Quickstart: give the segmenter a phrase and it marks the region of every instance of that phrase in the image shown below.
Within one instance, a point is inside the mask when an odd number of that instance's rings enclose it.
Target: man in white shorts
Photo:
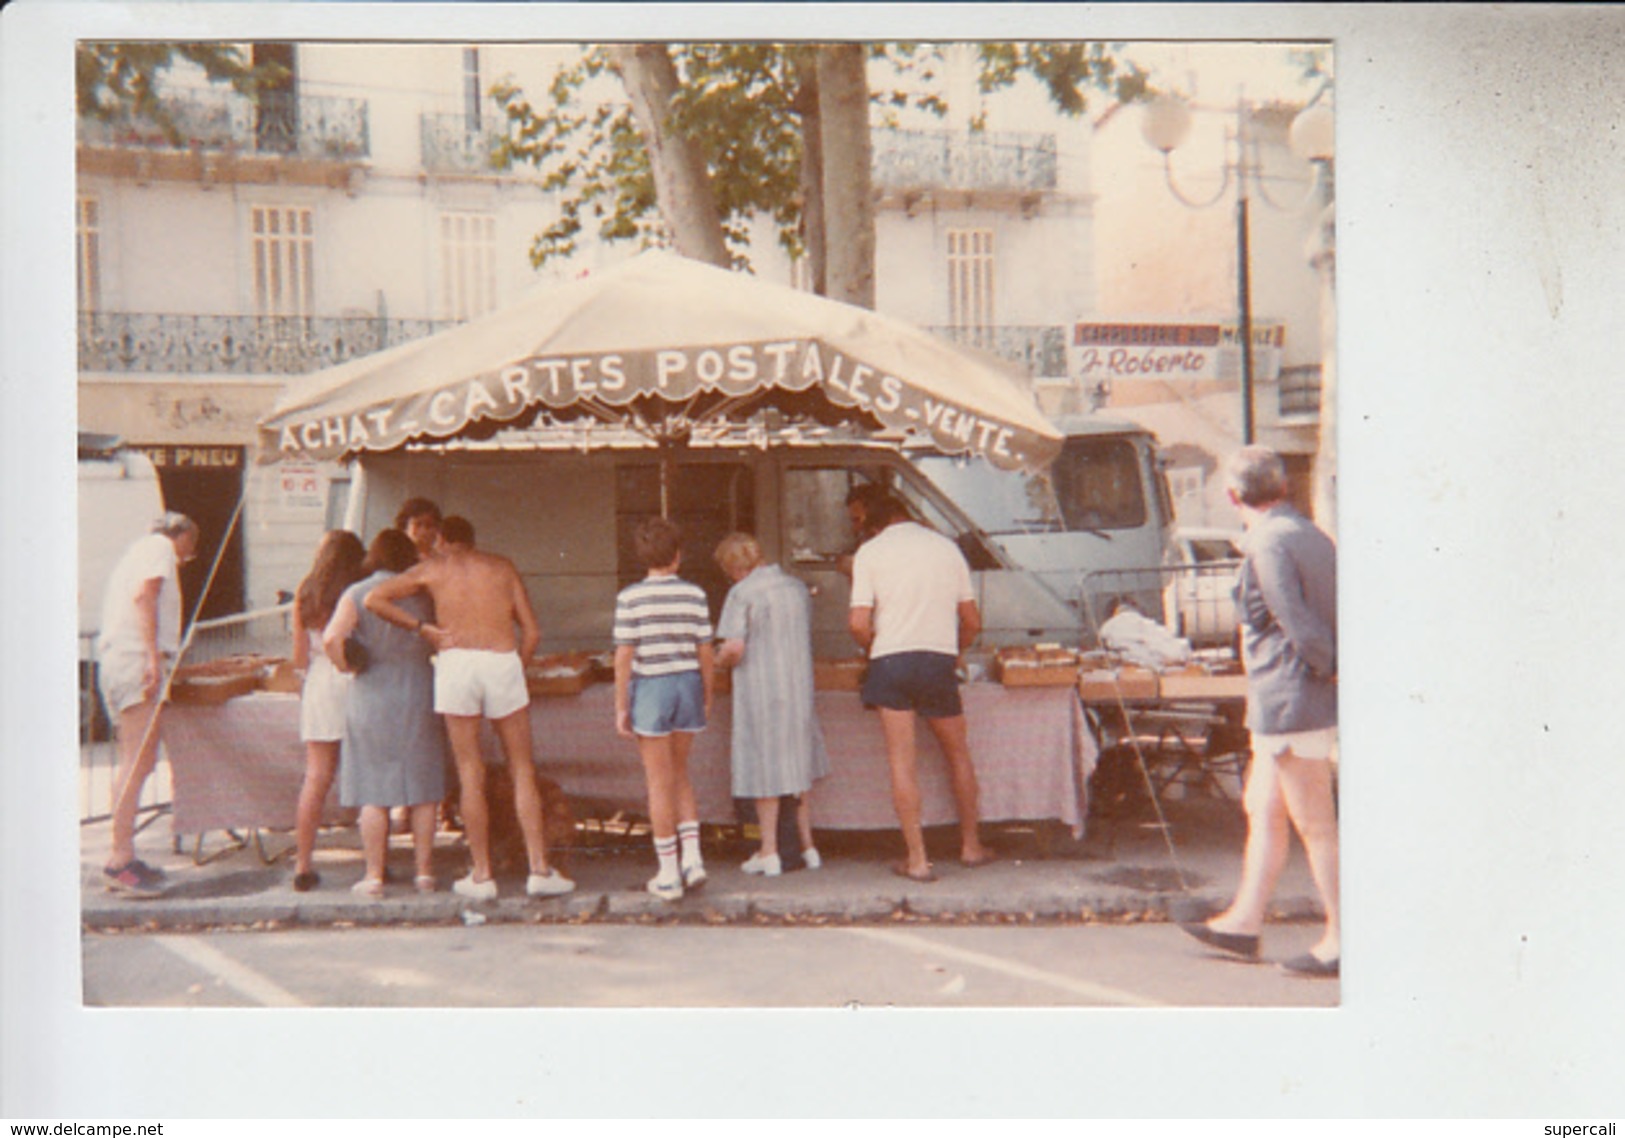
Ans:
[[[1336,554],[1332,540],[1288,504],[1284,462],[1274,451],[1256,445],[1242,449],[1228,466],[1229,497],[1242,513],[1248,532],[1236,592],[1248,686],[1247,725],[1252,734],[1252,761],[1244,794],[1248,826],[1241,881],[1229,908],[1208,920],[1180,926],[1205,944],[1243,957],[1256,957],[1267,906],[1288,855],[1291,828],[1298,832],[1327,918],[1322,936],[1307,952],[1281,962],[1288,971],[1313,977],[1336,977],[1340,971],[1339,853],[1334,784],[1337,753]]]
[[[114,568],[105,591],[98,645],[98,683],[108,710],[115,717],[119,754],[112,819],[112,843],[104,874],[108,889],[149,898],[163,892],[163,872],[135,858],[134,831],[142,788],[155,766],[159,740],[159,722],[166,680],[178,650],[182,619],[178,567],[195,556],[198,540],[197,525],[185,515],[171,512],[156,519],[149,534],[133,543]]]
[[[485,765],[480,746],[481,718],[490,720],[502,745],[514,792],[514,802],[530,865],[527,894],[550,897],[571,892],[576,885],[548,865],[540,791],[532,762],[529,705],[524,666],[540,642],[539,627],[520,576],[510,559],[474,549],[474,527],[465,519],[453,516],[442,521],[439,554],[376,586],[364,600],[367,608],[383,619],[427,637],[435,649],[435,710],[443,715],[458,774],[461,810],[473,865],[470,874],[453,884],[457,894],[484,901],[498,896],[491,865],[489,811],[484,789]],[[434,604],[435,622],[422,622],[394,602],[419,591],[428,592]]]

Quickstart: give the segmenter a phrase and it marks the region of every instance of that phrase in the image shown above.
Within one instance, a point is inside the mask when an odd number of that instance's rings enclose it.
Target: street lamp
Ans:
[[[1242,427],[1244,446],[1255,442],[1254,379],[1251,304],[1249,214],[1252,191],[1277,209],[1293,209],[1271,199],[1263,178],[1260,145],[1253,122],[1253,107],[1238,95],[1234,126],[1226,130],[1222,183],[1212,197],[1202,202],[1182,193],[1174,178],[1171,155],[1189,136],[1192,124],[1192,106],[1184,100],[1170,95],[1159,95],[1146,105],[1140,126],[1146,143],[1163,154],[1166,185],[1175,198],[1188,207],[1199,210],[1216,204],[1235,185],[1238,333],[1241,345]],[[1318,102],[1324,87],[1294,121],[1289,132],[1294,151],[1314,162],[1317,177],[1304,202],[1316,197],[1322,175],[1328,171],[1333,129],[1332,111]]]

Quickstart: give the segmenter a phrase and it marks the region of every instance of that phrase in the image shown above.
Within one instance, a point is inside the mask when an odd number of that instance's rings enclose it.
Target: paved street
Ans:
[[[837,1007],[1337,1006],[1339,984],[1292,977],[1269,962],[1254,964],[1215,957],[1167,924],[1119,926],[960,927],[897,922],[821,928],[652,926],[623,924],[321,929],[239,933],[87,934],[83,940],[86,1006],[230,1007]],[[1312,925],[1272,926],[1265,953],[1276,960],[1304,949],[1315,934]]]

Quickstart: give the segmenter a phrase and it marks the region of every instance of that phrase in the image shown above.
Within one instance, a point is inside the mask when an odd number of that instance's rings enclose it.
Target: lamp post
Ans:
[[[1148,144],[1162,153],[1167,187],[1180,204],[1199,210],[1220,202],[1234,185],[1237,262],[1237,320],[1241,351],[1242,432],[1243,445],[1255,442],[1254,375],[1250,257],[1250,201],[1254,193],[1276,208],[1289,209],[1270,198],[1262,174],[1260,146],[1253,123],[1252,106],[1238,94],[1234,122],[1226,131],[1221,185],[1208,200],[1193,199],[1180,189],[1174,177],[1171,154],[1190,137],[1193,109],[1184,99],[1162,94],[1146,105],[1141,125],[1142,135]],[[1316,180],[1305,200],[1313,199],[1330,162],[1331,110],[1313,105],[1319,94],[1294,122],[1291,131],[1295,143],[1300,132],[1324,153],[1315,158]]]

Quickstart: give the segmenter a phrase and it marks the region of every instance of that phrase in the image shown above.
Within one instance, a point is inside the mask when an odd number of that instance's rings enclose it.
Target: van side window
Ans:
[[[1052,467],[1051,474],[1064,516],[1071,530],[1135,528],[1146,524],[1147,510],[1138,456],[1133,445],[1124,439],[1085,439],[1068,439],[1062,454]]]
[[[787,558],[791,563],[808,564],[834,562],[844,553],[850,552],[855,543],[844,501],[852,486],[859,482],[848,468],[795,467],[785,471],[785,549]]]

